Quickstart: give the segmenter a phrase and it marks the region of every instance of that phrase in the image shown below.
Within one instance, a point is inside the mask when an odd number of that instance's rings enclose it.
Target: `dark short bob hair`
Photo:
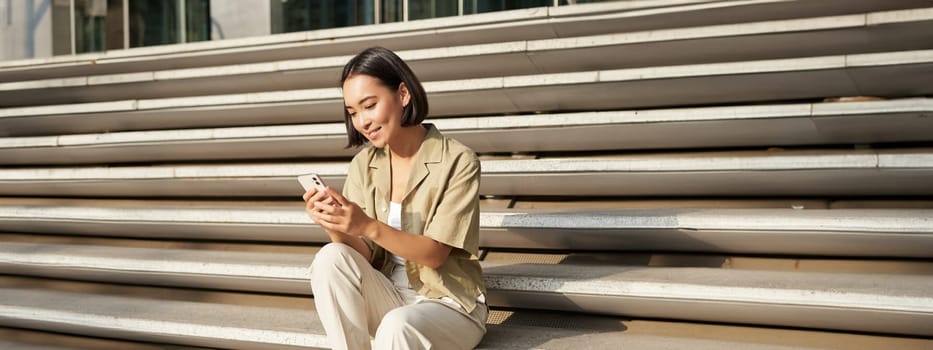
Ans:
[[[404,61],[393,52],[382,47],[371,47],[361,52],[350,60],[344,67],[340,82],[340,88],[350,76],[360,74],[368,75],[378,79],[382,85],[393,91],[397,91],[401,83],[405,83],[410,93],[410,102],[404,107],[401,126],[413,126],[421,124],[428,113],[428,103],[426,94],[419,80]],[[344,107],[345,122],[348,138],[347,148],[352,148],[360,146],[367,142],[366,138],[354,128],[350,115]]]

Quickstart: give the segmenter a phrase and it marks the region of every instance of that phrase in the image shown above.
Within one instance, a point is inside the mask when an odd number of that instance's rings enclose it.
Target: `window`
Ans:
[[[79,53],[103,51],[107,49],[107,31],[108,1],[104,0],[74,0],[74,20],[75,52]]]
[[[211,27],[209,6],[211,0],[73,0],[73,31],[71,30],[70,4],[56,2],[53,11],[54,52],[58,54],[69,53],[84,53],[126,48],[209,40]],[[128,10],[124,11],[124,4],[128,4]],[[71,43],[73,34],[73,48]]]
[[[409,15],[408,20],[412,20],[432,18],[452,16],[458,15],[458,0],[409,0]]]
[[[53,54],[61,54],[95,52],[118,49],[211,40],[211,30],[223,31],[211,18],[211,2],[220,0],[57,0],[53,2]],[[397,22],[536,7],[608,1],[604,0],[254,0],[250,2],[219,2],[222,14],[237,13],[237,23],[250,23],[252,35],[293,32],[381,23]]]
[[[463,0],[463,14],[469,14],[482,13],[507,10],[527,8],[535,7],[552,6],[554,5],[553,0]]]
[[[188,42],[210,40],[209,0],[130,0],[129,5],[129,47],[135,47],[148,46]]]
[[[560,0],[559,3],[560,6],[576,4],[591,3],[602,2],[611,1],[609,0]]]
[[[404,21],[404,17],[403,0],[379,0],[381,5],[380,10],[381,13],[380,18],[380,23],[400,22]]]
[[[352,0],[348,1],[328,0],[284,0],[278,1],[272,0],[272,6],[280,6],[279,10],[274,7],[271,12],[275,14],[279,14],[280,18],[273,18],[273,33],[292,32],[370,24],[374,23],[375,13],[375,2],[371,0]]]
[[[186,0],[185,7],[185,42],[190,42],[207,41],[211,39],[211,28],[210,5],[210,0]]]

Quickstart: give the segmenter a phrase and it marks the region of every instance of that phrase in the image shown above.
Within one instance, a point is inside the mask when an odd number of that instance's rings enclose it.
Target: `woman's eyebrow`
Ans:
[[[362,104],[366,101],[373,98],[377,98],[376,97],[375,95],[369,95],[371,96],[367,96],[359,100],[358,104]],[[354,107],[348,106],[350,105],[345,105],[345,108],[347,109],[351,109]]]
[[[371,96],[367,96],[359,100],[358,104],[361,104],[365,102],[366,100],[371,99],[377,97],[373,95],[369,95]]]

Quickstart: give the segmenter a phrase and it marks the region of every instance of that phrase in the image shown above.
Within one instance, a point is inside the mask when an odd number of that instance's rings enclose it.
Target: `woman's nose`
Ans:
[[[361,111],[359,118],[359,122],[362,129],[367,129],[368,127],[372,122],[372,120],[369,114],[370,113],[362,113]]]

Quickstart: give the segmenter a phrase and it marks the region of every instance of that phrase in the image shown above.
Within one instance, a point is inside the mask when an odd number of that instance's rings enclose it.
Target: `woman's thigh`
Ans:
[[[365,320],[370,334],[374,334],[377,326],[387,312],[404,304],[404,301],[389,279],[370,265],[368,261],[352,248],[347,245],[338,243],[330,243],[321,249],[316,255],[311,267],[311,283],[319,313],[329,313],[325,317],[335,317],[331,313],[340,313],[355,323]]]

